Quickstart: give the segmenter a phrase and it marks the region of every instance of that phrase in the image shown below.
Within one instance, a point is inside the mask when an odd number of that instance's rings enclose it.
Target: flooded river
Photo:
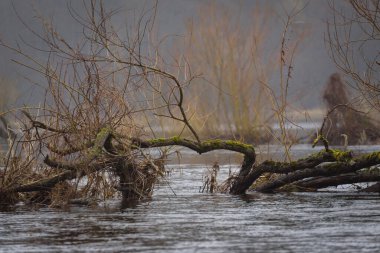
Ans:
[[[380,252],[380,198],[378,194],[370,194],[358,193],[345,189],[315,193],[268,194],[252,193],[242,197],[219,194],[211,194],[199,193],[199,189],[202,184],[202,176],[206,167],[211,167],[213,160],[225,159],[235,161],[235,157],[219,153],[210,156],[199,164],[191,163],[171,164],[167,166],[172,172],[168,179],[158,185],[152,200],[141,203],[135,207],[121,209],[117,199],[95,208],[73,206],[67,210],[61,210],[46,208],[35,210],[22,206],[8,212],[0,212],[0,252],[307,252]],[[238,165],[222,165],[219,179],[227,176],[229,169],[236,170]]]

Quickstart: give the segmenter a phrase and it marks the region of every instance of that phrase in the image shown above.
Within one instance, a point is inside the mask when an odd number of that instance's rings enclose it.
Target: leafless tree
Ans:
[[[239,172],[233,175],[219,188],[232,194],[244,194],[261,176],[269,173],[274,175],[273,180],[254,187],[261,192],[279,190],[287,185],[298,188],[299,181],[306,178],[322,176],[335,176],[358,171],[380,163],[380,156],[378,152],[354,159],[351,153],[332,150],[326,145],[325,150],[297,161],[283,163],[270,161],[257,164],[255,148],[251,145],[233,140],[202,140],[191,123],[191,115],[186,108],[185,91],[195,77],[185,60],[165,61],[159,50],[159,44],[150,43],[149,35],[153,30],[156,6],[140,15],[134,28],[123,35],[114,29],[110,21],[115,11],[106,11],[100,1],[84,2],[86,15],[79,15],[73,8],[69,8],[72,16],[83,28],[82,38],[76,43],[68,42],[49,21],[43,19],[43,34],[31,30],[41,41],[41,48],[34,48],[47,54],[46,62],[40,62],[20,48],[3,42],[2,45],[24,57],[20,64],[41,74],[46,78],[45,99],[39,107],[26,107],[16,113],[20,130],[5,160],[5,166],[0,171],[0,202],[10,203],[25,199],[29,201],[49,201],[58,204],[62,199],[71,200],[77,197],[109,199],[120,191],[127,202],[151,196],[155,182],[163,176],[165,153],[159,158],[150,157],[144,149],[183,146],[201,154],[212,151],[223,149],[241,153],[244,157]],[[150,115],[181,123],[182,128],[177,135],[166,138],[155,138],[154,130],[150,135],[143,127],[151,122],[145,119]],[[288,80],[283,76],[284,94],[277,108],[284,124]],[[340,183],[365,180],[363,176],[338,179]],[[286,68],[284,59],[280,70]],[[332,162],[321,166],[325,161]],[[373,178],[380,177],[378,172]]]
[[[345,2],[339,1],[332,1],[330,5],[333,11],[333,18],[328,22],[327,41],[330,50],[331,56],[340,70],[350,78],[353,87],[357,89],[370,104],[375,109],[380,110],[380,78],[379,74],[380,66],[380,49],[379,45],[380,35],[380,0],[350,0]]]

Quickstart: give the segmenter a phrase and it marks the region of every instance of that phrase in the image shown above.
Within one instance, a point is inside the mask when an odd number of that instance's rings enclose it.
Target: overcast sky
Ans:
[[[272,32],[281,33],[282,27],[278,17],[286,10],[297,4],[302,5],[307,4],[305,9],[297,18],[297,24],[308,29],[310,33],[303,43],[296,58],[291,86],[291,93],[300,98],[300,104],[307,108],[319,107],[321,103],[321,92],[329,75],[338,71],[328,56],[324,40],[327,19],[332,15],[327,1],[323,0],[313,1],[302,1],[289,0],[285,1],[269,0],[256,1],[250,0],[244,1],[226,0],[215,2],[229,8],[239,10],[242,16],[248,19],[257,4],[266,5],[276,11],[277,15],[273,14]],[[52,20],[62,34],[71,40],[75,41],[76,37],[80,35],[81,29],[70,16],[66,5],[70,3],[79,13],[84,12],[82,1],[53,1],[49,0],[27,1],[20,0],[14,1],[3,0],[0,3],[0,38],[8,43],[15,45],[17,40],[20,44],[23,40],[32,45],[39,45],[38,40],[22,23],[16,13],[32,28],[38,30],[39,28],[36,12]],[[159,0],[157,22],[160,36],[171,35],[182,35],[185,30],[185,22],[190,19],[195,18],[199,9],[207,1],[193,0]],[[36,74],[25,70],[10,60],[17,57],[4,48],[0,48],[0,76],[13,81],[21,87],[22,91],[17,104],[35,102],[38,98],[38,91],[23,76],[36,80],[40,80]],[[141,10],[143,6],[152,5],[153,1],[129,0],[108,0],[104,2],[107,8],[122,8],[117,21],[120,28],[132,12]],[[36,52],[32,52],[37,56],[44,57]]]

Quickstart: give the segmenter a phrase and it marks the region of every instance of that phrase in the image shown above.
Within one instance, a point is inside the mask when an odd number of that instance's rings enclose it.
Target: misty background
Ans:
[[[214,4],[223,6],[234,14],[239,15],[248,28],[251,24],[251,16],[258,7],[271,9],[269,20],[270,32],[280,36],[283,30],[282,21],[285,17],[286,12],[297,6],[305,6],[304,10],[296,17],[293,28],[307,31],[306,35],[297,51],[289,91],[289,99],[298,106],[305,109],[313,109],[322,107],[322,91],[329,76],[338,70],[329,56],[324,38],[328,19],[332,17],[332,12],[328,1],[287,0],[283,1],[270,0],[258,1],[229,1],[171,0],[159,0],[156,21],[158,37],[168,36],[164,51],[168,55],[174,47],[172,38],[185,37],[186,23],[196,20],[199,12],[205,4],[213,2]],[[0,37],[2,41],[14,46],[19,45],[32,55],[38,59],[43,60],[47,55],[33,48],[41,46],[40,41],[25,25],[38,32],[42,31],[38,14],[51,20],[59,32],[69,41],[76,42],[82,35],[82,27],[71,17],[67,7],[69,5],[78,13],[84,13],[83,1],[52,1],[48,0],[30,1],[17,0],[13,1],[0,1]],[[40,75],[17,64],[12,59],[19,60],[19,56],[4,47],[0,47],[0,70],[2,101],[9,108],[26,104],[38,104],[42,96],[42,89],[38,86],[44,83],[44,78]],[[110,0],[103,3],[107,9],[118,9],[119,13],[113,20],[114,25],[120,29],[125,29],[132,18],[155,4],[153,1],[126,0]],[[269,54],[278,49],[278,41],[271,40],[266,42],[265,53]],[[290,33],[289,39],[298,35]],[[278,76],[270,83],[275,84]]]

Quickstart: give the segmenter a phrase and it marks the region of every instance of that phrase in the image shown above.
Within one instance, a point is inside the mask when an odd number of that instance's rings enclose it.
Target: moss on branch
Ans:
[[[132,139],[132,145],[142,148],[149,148],[170,146],[174,146],[174,145],[186,147],[200,154],[205,153],[216,150],[226,150],[238,152],[248,156],[255,157],[255,150],[253,146],[248,144],[245,144],[241,142],[232,140],[226,140],[214,139],[208,140],[198,143],[198,142],[176,136],[169,138],[160,138],[148,140],[142,140],[136,138]]]
[[[332,152],[335,154],[335,158],[339,158],[342,160],[337,160],[334,162],[328,162],[324,161],[319,163],[318,165],[295,171],[286,175],[281,176],[272,181],[258,187],[254,189],[262,192],[268,192],[273,191],[282,187],[288,184],[307,178],[324,176],[325,177],[329,177],[338,175],[342,174],[351,173],[358,171],[364,168],[368,168],[372,166],[380,164],[380,152],[375,152],[361,156],[357,158],[348,159],[348,157],[342,152],[337,156],[338,152]]]
[[[215,139],[207,140],[202,142],[198,142],[182,138],[177,136],[165,139],[161,138],[144,141],[140,139],[132,139],[132,145],[141,148],[148,148],[169,146],[176,145],[186,147],[200,154],[206,153],[211,151],[220,150],[225,150],[234,151],[245,155],[242,163],[241,168],[238,174],[234,180],[232,185],[229,191],[232,194],[244,194],[246,189],[248,188],[246,178],[251,171],[256,160],[256,155],[255,150],[253,146],[248,144],[233,140],[225,140]]]

